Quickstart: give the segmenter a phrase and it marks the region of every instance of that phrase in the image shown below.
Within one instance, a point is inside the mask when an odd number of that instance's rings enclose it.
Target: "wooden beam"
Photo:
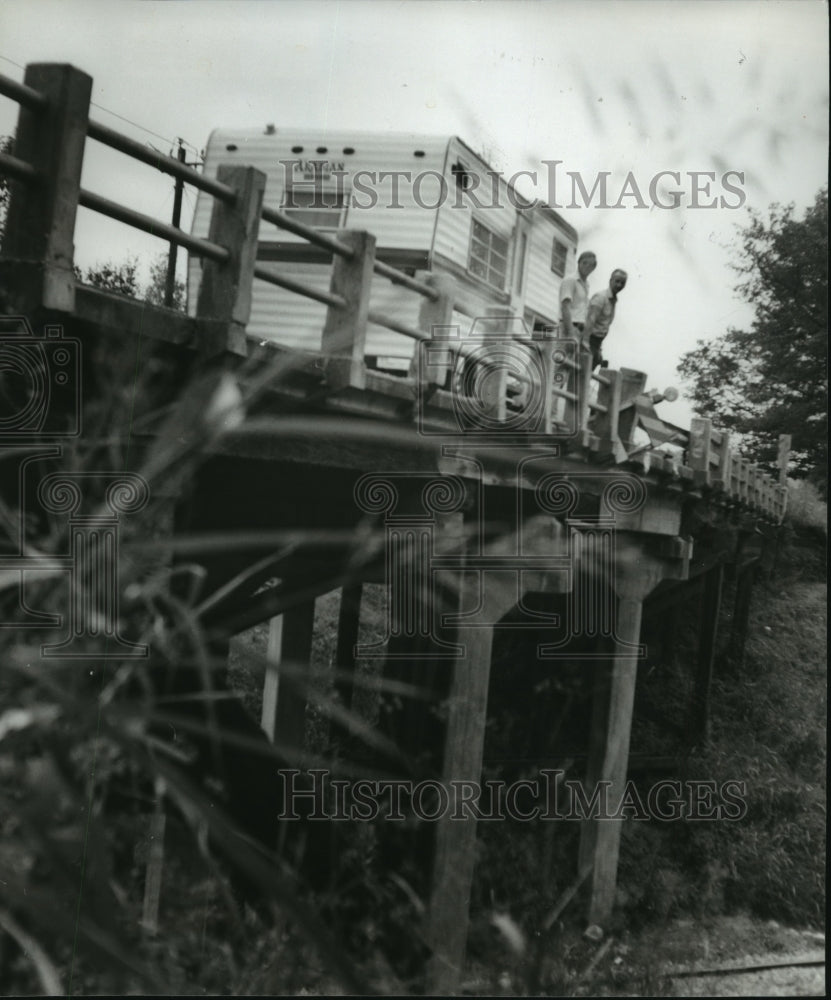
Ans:
[[[612,663],[596,665],[588,765],[586,779],[586,795],[589,801],[600,782],[608,783],[600,787],[607,789],[609,809],[615,811],[625,786],[637,671],[637,655],[635,651],[640,640],[642,605],[637,597],[626,596],[618,599],[615,648]],[[591,866],[591,894],[588,916],[589,923],[605,925],[611,915],[614,903],[622,819],[584,819],[580,842],[578,866],[581,871]]]
[[[694,679],[694,686],[688,721],[688,734],[690,745],[707,740],[709,733],[709,700],[716,649],[724,572],[724,565],[720,563],[710,569],[706,574],[700,604],[700,617],[698,655]]]
[[[477,823],[475,818],[454,819],[452,814],[442,816],[437,824],[433,880],[429,909],[429,940],[432,946],[432,954],[428,967],[427,992],[437,995],[451,995],[456,992],[462,974],[467,940],[470,899],[475,863]],[[444,753],[443,786],[449,790],[451,781],[480,781],[481,774],[493,635],[493,628],[476,627],[463,630],[465,653],[453,663]]]
[[[271,619],[267,654],[269,665],[265,679],[263,696],[262,727],[270,739],[302,755],[305,739],[305,722],[307,698],[303,690],[303,681],[296,675],[310,662],[314,619],[315,601],[311,599],[287,610],[281,615]],[[280,664],[289,663],[293,678],[288,681],[280,676]]]
[[[748,630],[751,605],[753,584],[756,571],[756,563],[751,563],[740,567],[737,573],[732,624],[728,650],[729,659],[734,668],[741,669],[744,664],[745,649]]]
[[[338,674],[335,681],[335,690],[343,707],[348,709],[352,707],[353,687],[353,677],[356,663],[355,650],[358,640],[363,583],[359,582],[342,587],[338,621],[335,663]]]

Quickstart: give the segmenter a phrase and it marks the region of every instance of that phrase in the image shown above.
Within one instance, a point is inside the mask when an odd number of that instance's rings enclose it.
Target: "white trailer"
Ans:
[[[563,275],[575,270],[577,234],[550,206],[526,200],[458,137],[416,135],[407,133],[323,132],[267,126],[264,130],[223,129],[212,132],[206,150],[205,175],[215,176],[220,163],[251,165],[266,173],[265,205],[306,224],[334,232],[343,228],[366,230],[376,237],[376,258],[413,276],[428,270],[453,276],[457,284],[455,321],[463,334],[479,316],[522,317],[530,331],[556,328],[559,288]],[[326,307],[255,278],[249,334],[297,349],[319,350]],[[262,222],[257,260],[292,278],[322,290],[328,289],[331,256],[294,235]],[[366,352],[369,364],[384,369],[405,370],[413,353],[413,340],[372,324],[368,330]],[[416,326],[420,296],[377,275],[372,282],[372,309]],[[199,192],[193,224],[194,235],[207,236],[213,199]],[[191,258],[188,274],[188,309],[195,311],[202,262]]]

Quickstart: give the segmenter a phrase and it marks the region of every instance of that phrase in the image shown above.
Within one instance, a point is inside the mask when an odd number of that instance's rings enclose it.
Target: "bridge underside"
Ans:
[[[103,454],[144,477],[168,525],[154,544],[164,562],[202,567],[197,590],[185,586],[213,648],[260,621],[281,621],[275,653],[285,661],[309,656],[315,597],[342,587],[338,666],[354,670],[361,584],[384,583],[389,603],[384,650],[386,679],[420,689],[420,700],[408,701],[383,726],[414,774],[433,774],[444,782],[480,780],[494,634],[507,621],[544,629],[540,663],[585,660],[595,679],[585,777],[587,793],[603,780],[620,789],[626,780],[643,608],[673,606],[700,593],[707,612],[695,682],[694,732],[704,734],[723,566],[746,574],[776,530],[753,509],[696,483],[690,470],[669,459],[646,457],[618,465],[601,458],[591,430],[564,440],[525,435],[479,437],[461,432],[451,402],[439,396],[422,406],[412,381],[376,375],[364,389],[331,390],[313,356],[299,357],[253,344],[250,358],[222,354],[207,358],[167,333],[156,341],[116,328],[115,316],[134,308],[91,293],[99,321],[50,315],[83,345],[83,432],[74,445],[86,461]],[[464,954],[476,830],[474,820],[433,824],[431,843],[423,848],[428,939],[433,951],[428,987],[436,991],[456,988]],[[588,919],[603,924],[614,903],[620,824],[587,821],[582,832],[577,877],[589,883]],[[301,742],[304,698],[266,690],[267,730]],[[248,396],[243,422],[210,412],[230,384]],[[7,503],[20,501],[15,457],[2,462]],[[339,692],[347,704],[352,694],[347,676]],[[169,331],[194,322],[170,317]]]

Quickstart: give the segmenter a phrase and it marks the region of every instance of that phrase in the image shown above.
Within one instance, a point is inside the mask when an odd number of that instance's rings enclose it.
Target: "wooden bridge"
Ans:
[[[387,675],[427,688],[428,700],[405,706],[391,728],[406,754],[432,751],[431,770],[444,782],[480,780],[493,635],[504,616],[533,592],[561,596],[565,617],[539,655],[551,659],[584,657],[595,674],[593,721],[588,740],[587,793],[603,780],[619,791],[625,784],[644,601],[669,606],[702,591],[702,625],[689,724],[695,739],[704,738],[725,566],[738,574],[735,632],[740,646],[746,625],[753,568],[785,515],[788,439],[782,439],[778,481],[733,452],[728,434],[697,418],[688,431],[664,422],[655,411],[662,394],[647,391],[645,373],[627,369],[592,372],[588,353],[557,337],[512,338],[510,317],[489,316],[476,338],[453,335],[454,286],[445,276],[403,273],[376,259],[373,235],[359,231],[319,232],[263,205],[264,175],[251,168],[228,165],[209,178],[88,118],[92,79],[69,65],[29,65],[22,84],[0,77],[0,92],[21,105],[13,154],[0,155],[0,170],[13,181],[0,265],[0,304],[5,317],[26,317],[35,333],[56,325],[77,338],[87,356],[107,344],[132,357],[161,351],[179,373],[180,383],[158,386],[154,403],[174,406],[181,387],[198,375],[209,389],[192,399],[194,427],[207,426],[207,404],[227,391],[242,404],[220,434],[187,440],[204,444],[199,472],[171,495],[177,536],[233,531],[245,538],[247,549],[205,553],[206,582],[200,614],[207,632],[218,644],[250,625],[271,618],[273,658],[308,662],[316,596],[342,586],[337,663],[347,678],[357,654],[386,657]],[[152,234],[203,259],[203,275],[195,317],[84,286],[74,274],[75,223],[78,206]],[[80,187],[87,141],[103,144],[212,195],[215,205],[209,236],[203,240]],[[436,993],[457,988],[464,955],[477,821],[437,821],[425,925],[432,952],[427,986]],[[245,336],[254,281],[267,281],[327,305],[321,350],[301,353]],[[588,880],[588,920],[603,925],[613,908],[621,823],[587,820],[583,826],[577,877],[564,899]],[[257,246],[267,225],[292,232],[332,255],[329,292],[315,290],[257,261]],[[409,374],[398,376],[367,368],[363,347],[368,321],[385,326],[416,342]],[[391,592],[388,637],[380,652],[357,649],[362,583],[383,581]],[[268,676],[263,727],[283,744],[302,743],[303,702]],[[423,298],[418,329],[374,311],[369,291],[375,274]],[[133,467],[154,482],[150,470],[168,427],[160,417],[134,436]],[[443,723],[428,711],[442,705]]]

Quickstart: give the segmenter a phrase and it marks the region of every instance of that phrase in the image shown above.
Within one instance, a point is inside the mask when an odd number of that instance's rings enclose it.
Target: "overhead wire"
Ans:
[[[188,147],[195,152],[198,156],[200,152],[198,148],[186,140],[180,137],[173,139],[158,133],[136,122],[131,119],[104,106],[94,101],[90,101],[90,106],[94,107],[101,111],[114,117],[170,145],[171,149],[175,147],[179,142],[183,145]],[[11,64],[20,69],[25,70],[26,67],[0,53],[0,59]]]

